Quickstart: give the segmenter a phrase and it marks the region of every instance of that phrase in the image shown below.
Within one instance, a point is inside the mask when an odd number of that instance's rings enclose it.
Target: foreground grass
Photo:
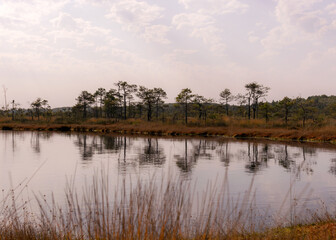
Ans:
[[[301,226],[296,226],[289,228],[279,228],[270,230],[265,233],[261,233],[253,235],[251,235],[251,239],[317,239],[336,239],[336,222],[327,222],[323,223]]]
[[[149,122],[138,120],[130,120],[113,123],[105,122],[100,122],[94,118],[80,124],[59,124],[35,121],[24,123],[5,121],[0,121],[0,129],[5,130],[27,130],[50,131],[62,131],[85,132],[108,133],[138,134],[143,135],[174,136],[220,136],[240,138],[262,138],[278,140],[312,141],[327,142],[336,142],[336,125],[331,125],[320,127],[314,127],[310,126],[305,128],[295,127],[287,128],[275,123],[267,125],[261,120],[253,120],[249,121],[243,120],[232,123],[230,121],[226,124],[222,126],[205,126],[194,124],[187,126],[180,124],[169,124],[157,122]]]
[[[209,239],[230,239],[235,240],[252,239],[250,240],[259,239],[263,239],[267,240],[280,239],[288,240],[295,239],[320,240],[336,239],[336,222],[329,222],[331,223],[318,224],[288,228],[279,228],[270,230],[264,233],[241,234],[219,235],[203,234],[189,238],[181,236],[176,236],[156,238],[156,236],[139,237],[137,236],[114,236],[102,238],[98,236],[89,238],[74,236],[70,233],[66,234],[52,234],[47,231],[38,231],[29,227],[25,227],[22,229],[0,229],[0,239],[8,240],[25,239],[38,240],[43,239],[47,240],[52,239],[70,239],[74,240],[89,239],[97,239],[101,240],[106,239],[186,239],[184,240],[198,239],[202,240]]]
[[[335,217],[329,213],[313,216],[300,216],[300,221],[304,223],[306,219],[312,219],[316,224],[300,225],[288,227],[278,227],[285,225],[291,225],[287,218],[279,214],[270,220],[269,216],[259,215],[254,202],[253,180],[241,199],[234,203],[229,198],[227,180],[220,184],[209,184],[207,190],[200,195],[196,193],[193,186],[179,179],[163,178],[159,184],[154,178],[144,182],[139,181],[135,186],[126,186],[125,182],[118,184],[116,190],[112,190],[107,174],[102,170],[100,174],[93,177],[92,181],[80,195],[70,184],[66,187],[65,194],[66,199],[65,204],[59,205],[54,200],[48,201],[39,195],[34,198],[40,212],[34,213],[29,207],[32,201],[18,200],[22,191],[19,187],[8,192],[0,202],[0,239],[118,239],[251,239],[336,239],[336,226]]]

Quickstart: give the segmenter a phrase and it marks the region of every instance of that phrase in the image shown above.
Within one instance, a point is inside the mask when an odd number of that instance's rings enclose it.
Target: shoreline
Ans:
[[[0,123],[0,130],[27,131],[69,132],[91,133],[102,134],[108,134],[110,133],[145,136],[150,136],[189,137],[222,137],[238,139],[254,139],[280,141],[329,143],[336,144],[336,128],[301,129],[271,128],[266,128],[258,127],[254,128],[234,127],[225,127],[211,126],[207,127],[195,126],[173,125],[154,123],[143,123],[137,124],[125,123],[105,124],[107,125],[97,124],[76,124],[32,123]]]

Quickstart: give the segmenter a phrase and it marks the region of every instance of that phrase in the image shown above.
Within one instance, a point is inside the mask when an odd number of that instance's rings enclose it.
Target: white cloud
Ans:
[[[186,9],[191,10],[196,10],[201,13],[208,14],[217,14],[238,13],[236,12],[241,13],[245,12],[248,8],[248,5],[237,0],[179,0],[180,3],[184,5]]]
[[[295,0],[297,1],[289,0],[278,0],[278,4],[275,11],[278,21],[282,24],[288,26],[295,26],[308,32],[315,32],[319,31],[326,22],[321,15],[322,12],[314,9],[313,6],[317,3],[321,2],[321,0]]]
[[[333,4],[330,4],[327,6],[325,10],[328,11],[326,12],[332,15],[336,15],[336,3],[331,3]]]
[[[154,22],[163,17],[164,9],[156,5],[150,4],[144,1],[130,0],[124,0],[113,4],[111,8],[110,12],[107,17],[114,20],[118,23],[122,25],[124,30],[136,33],[139,36],[143,37],[146,41],[150,41],[165,44],[169,43],[169,41],[166,37],[170,29],[169,27],[161,24],[157,24]]]
[[[218,19],[218,15],[223,15],[231,13],[244,13],[249,7],[248,5],[238,0],[179,0],[179,3],[183,5],[187,11],[183,13],[178,14],[174,16],[172,22],[175,27],[179,30],[184,29],[188,30],[190,36],[196,38],[200,39],[206,44],[211,51],[217,55],[223,55],[226,48],[226,45],[223,40],[223,32],[222,28],[218,27],[219,24]]]
[[[114,37],[110,36],[111,31],[102,27],[98,27],[94,25],[89,21],[79,18],[75,18],[67,13],[61,12],[57,17],[50,20],[54,28],[45,34],[53,38],[54,42],[62,51],[66,49],[66,52],[70,53],[74,50],[80,50],[86,52],[91,51],[100,52],[101,44],[105,45],[106,47],[110,47],[116,45],[120,40]],[[71,50],[70,52],[67,50]]]
[[[108,29],[100,27],[95,26],[89,21],[79,18],[75,18],[71,16],[71,15],[67,13],[61,12],[58,17],[55,18],[50,20],[50,21],[58,31],[73,32],[84,35],[108,35],[111,31]]]
[[[30,81],[38,82],[44,92],[50,85],[47,80],[59,88],[53,88],[47,98],[52,97],[55,91],[64,91],[64,84],[71,84],[73,94],[65,93],[71,100],[83,88],[90,90],[100,86],[111,87],[111,79],[129,81],[150,87],[155,85],[159,79],[168,92],[175,94],[180,88],[191,86],[195,92],[209,96],[219,95],[216,87],[209,89],[208,86],[226,86],[237,92],[243,90],[244,83],[255,80],[273,88],[272,94],[276,91],[274,85],[282,86],[285,80],[287,85],[295,80],[303,86],[305,81],[330,83],[323,91],[329,92],[333,83],[336,70],[333,64],[336,60],[335,40],[336,34],[336,3],[331,0],[261,0],[257,1],[239,0],[177,0],[173,1],[133,0],[3,0],[0,4],[0,72],[2,76],[2,84],[8,85],[10,89],[20,89],[14,86],[31,86]],[[263,52],[267,59],[258,58]],[[278,95],[284,95],[279,90]],[[296,94],[294,89],[291,94]],[[39,95],[36,89],[35,95]]]
[[[259,41],[260,39],[261,38],[257,37],[253,31],[252,31],[248,33],[248,36],[249,42],[254,43]]]
[[[179,30],[184,29],[188,30],[191,37],[199,38],[209,47],[212,52],[219,54],[223,54],[225,49],[225,45],[221,39],[221,35],[222,30],[215,26],[215,20],[213,17],[199,13],[183,13],[174,16],[172,22],[173,25]]]
[[[162,17],[163,8],[159,7],[155,5],[151,5],[146,2],[143,2],[135,0],[124,0],[116,3],[112,5],[111,12],[108,16],[124,26],[128,30],[137,32],[141,31],[143,27],[149,26],[155,20]]]
[[[325,16],[326,10],[316,7],[316,4],[320,4],[323,0],[277,0],[277,5],[275,9],[275,16],[279,24],[269,31],[266,37],[261,40],[261,42],[265,49],[264,55],[270,56],[278,53],[283,47],[302,42],[318,42],[325,33],[331,28],[332,24]]]
[[[0,18],[6,19],[14,24],[18,24],[20,23],[25,25],[28,24],[39,24],[42,17],[47,15],[54,11],[61,9],[69,1],[65,0],[48,0],[50,1],[42,0],[19,1],[13,0],[2,0],[0,6]]]
[[[177,29],[181,29],[184,27],[190,27],[195,28],[207,26],[211,25],[215,23],[215,19],[213,17],[206,15],[198,13],[183,13],[174,16],[172,22],[177,28]]]
[[[195,54],[196,52],[197,54],[197,50],[189,49],[174,49],[173,51],[163,56],[163,60],[168,62],[171,63],[182,62],[185,58]]]
[[[306,58],[305,58],[300,65],[300,71],[305,72],[311,72],[315,71],[316,76],[317,75],[322,74],[322,73],[321,69],[325,69],[327,70],[322,72],[327,72],[331,70],[336,73],[336,68],[334,64],[336,60],[336,47],[332,47],[330,48],[329,48],[324,51],[319,50],[308,53]]]
[[[166,37],[167,33],[170,31],[170,27],[163,25],[153,25],[149,26],[144,29],[144,33],[141,35],[146,41],[151,42],[155,42],[163,44],[169,44],[170,42]]]

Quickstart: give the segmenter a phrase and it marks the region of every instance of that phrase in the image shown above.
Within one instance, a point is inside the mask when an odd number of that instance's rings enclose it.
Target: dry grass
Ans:
[[[28,130],[51,131],[65,131],[86,132],[109,133],[138,134],[144,135],[175,136],[221,136],[241,138],[263,138],[279,140],[317,141],[328,142],[332,142],[336,141],[336,125],[332,124],[321,127],[311,127],[302,128],[294,127],[290,128],[280,127],[274,127],[279,125],[275,122],[266,126],[262,120],[238,120],[226,119],[228,126],[196,126],[194,125],[186,126],[182,124],[169,124],[158,122],[149,122],[131,119],[126,121],[122,121],[114,123],[97,124],[98,119],[91,119],[86,122],[81,124],[59,124],[40,122],[19,123],[11,122],[0,122],[0,129],[7,130]]]
[[[118,184],[117,190],[112,191],[111,184],[107,174],[103,170],[93,178],[91,184],[87,185],[83,194],[77,193],[70,182],[66,189],[66,204],[59,206],[53,199],[49,202],[43,197],[35,196],[41,214],[32,214],[29,207],[30,203],[25,201],[18,201],[22,189],[17,188],[4,195],[1,204],[0,239],[143,239],[334,239],[336,235],[336,225],[333,221],[334,217],[327,214],[321,219],[320,215],[315,221],[327,220],[327,222],[319,223],[314,225],[287,227],[277,227],[276,220],[264,220],[266,216],[259,215],[254,203],[253,179],[249,188],[236,203],[232,203],[228,193],[227,180],[220,184],[209,184],[206,191],[199,196],[190,184],[179,179],[167,178],[162,178],[160,183],[151,179],[145,182],[139,182],[134,186],[126,186],[125,181]],[[281,225],[286,224],[286,218],[282,218]],[[277,228],[266,228],[265,224]]]

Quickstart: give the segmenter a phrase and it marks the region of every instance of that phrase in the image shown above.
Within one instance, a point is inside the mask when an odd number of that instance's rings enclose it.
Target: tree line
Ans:
[[[122,120],[133,119],[143,119],[149,121],[159,121],[176,123],[181,122],[187,125],[190,121],[207,125],[210,121],[220,123],[226,119],[230,118],[249,119],[264,119],[266,123],[272,120],[281,121],[283,125],[287,126],[291,122],[300,123],[304,128],[308,122],[315,124],[320,124],[327,118],[335,118],[336,102],[336,97],[323,95],[319,96],[313,96],[306,99],[301,97],[292,98],[286,97],[278,101],[267,101],[266,97],[271,89],[256,82],[249,83],[244,86],[245,92],[234,95],[229,88],[223,89],[219,94],[217,100],[200,95],[195,93],[189,88],[182,89],[175,98],[175,103],[166,103],[167,93],[160,87],[150,88],[129,83],[125,81],[120,81],[114,84],[114,88],[107,90],[103,88],[99,88],[94,92],[82,91],[76,99],[76,104],[72,107],[52,109],[48,103],[48,100],[38,98],[31,103],[29,109],[22,109],[14,100],[7,106],[3,107],[1,114],[4,116],[11,116],[12,120],[25,121],[28,119],[39,120],[42,115],[43,120],[63,122],[75,122],[84,121],[90,118],[105,119],[113,122]]]

